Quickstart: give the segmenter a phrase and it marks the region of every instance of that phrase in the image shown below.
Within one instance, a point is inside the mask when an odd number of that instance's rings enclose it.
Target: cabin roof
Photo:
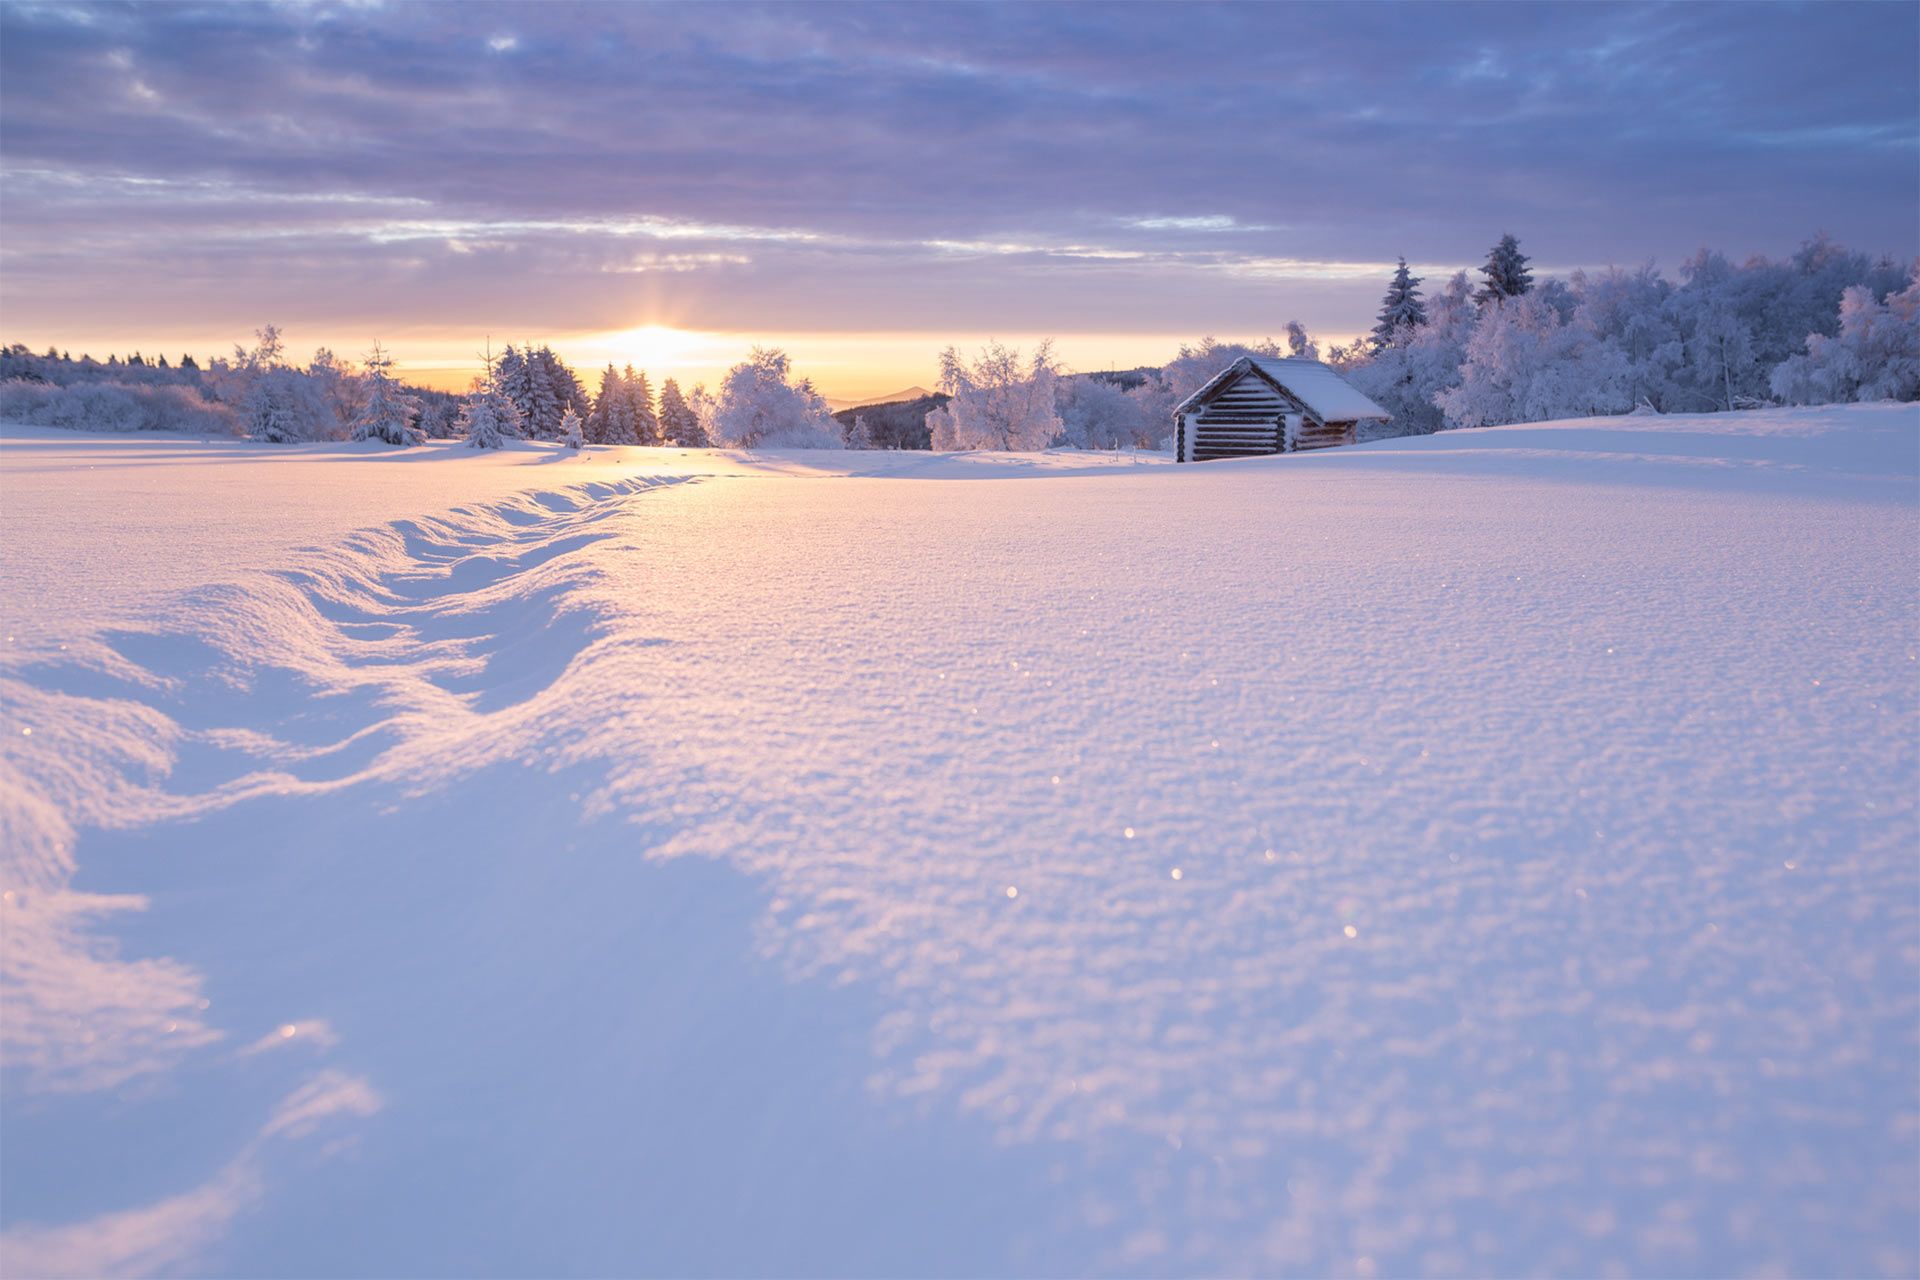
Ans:
[[[1184,412],[1211,399],[1213,395],[1240,374],[1251,368],[1282,388],[1323,421],[1387,420],[1391,415],[1344,380],[1331,368],[1320,361],[1302,358],[1244,356],[1237,359],[1177,406],[1175,412]]]

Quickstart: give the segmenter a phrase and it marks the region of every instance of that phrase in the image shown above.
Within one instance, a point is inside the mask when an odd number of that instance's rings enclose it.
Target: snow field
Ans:
[[[271,540],[279,498],[237,513],[263,570],[164,600],[109,582],[5,653],[6,744],[6,1258],[9,1271],[439,1272],[1890,1273],[1914,1269],[1916,1016],[1914,414],[1906,407],[1498,428],[1285,459],[1172,469],[1082,458],[725,458],[648,475],[645,454],[589,454],[617,478],[401,520],[298,554]],[[8,569],[13,601],[63,555],[57,536]],[[258,488],[299,473],[286,460],[234,460]],[[62,537],[111,518],[87,490]],[[206,478],[199,462],[165,473],[186,494]]]

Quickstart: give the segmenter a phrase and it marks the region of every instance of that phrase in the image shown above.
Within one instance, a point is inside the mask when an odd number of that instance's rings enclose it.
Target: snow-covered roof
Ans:
[[[1323,421],[1386,420],[1389,414],[1339,376],[1332,368],[1317,360],[1295,357],[1241,357],[1216,375],[1179,405],[1174,412],[1184,412],[1248,368],[1253,367],[1279,385]]]

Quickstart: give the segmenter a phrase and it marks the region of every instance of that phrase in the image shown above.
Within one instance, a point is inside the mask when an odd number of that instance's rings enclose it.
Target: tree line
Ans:
[[[991,342],[971,359],[950,346],[940,357],[939,393],[920,401],[834,414],[782,350],[757,347],[724,375],[713,394],[665,379],[656,395],[646,371],[607,365],[593,390],[548,346],[511,345],[482,357],[482,371],[465,397],[404,384],[378,344],[355,368],[323,349],[303,367],[289,362],[277,328],[260,329],[255,345],[201,367],[192,357],[97,361],[13,345],[0,350],[0,417],[83,429],[226,431],[268,441],[375,439],[398,445],[461,435],[482,448],[521,438],[572,445],[997,449],[1165,447],[1174,407],[1236,357],[1254,355],[1322,359],[1321,348],[1300,322],[1288,321],[1281,341],[1184,343],[1165,365],[1117,374],[1072,374],[1045,341],[1026,353]],[[1768,404],[1920,399],[1920,267],[1850,252],[1821,234],[1782,261],[1756,256],[1740,264],[1703,249],[1671,280],[1651,266],[1539,279],[1513,234],[1494,245],[1474,279],[1461,270],[1430,296],[1403,257],[1390,276],[1372,332],[1326,353],[1325,360],[1393,416],[1376,434],[1420,434],[1442,429],[1611,414],[1728,411]]]

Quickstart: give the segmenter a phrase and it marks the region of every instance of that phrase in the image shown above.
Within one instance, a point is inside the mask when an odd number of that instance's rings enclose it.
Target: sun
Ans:
[[[631,363],[642,370],[681,366],[698,345],[699,335],[691,332],[657,324],[609,333],[601,344],[614,353],[622,363]]]

